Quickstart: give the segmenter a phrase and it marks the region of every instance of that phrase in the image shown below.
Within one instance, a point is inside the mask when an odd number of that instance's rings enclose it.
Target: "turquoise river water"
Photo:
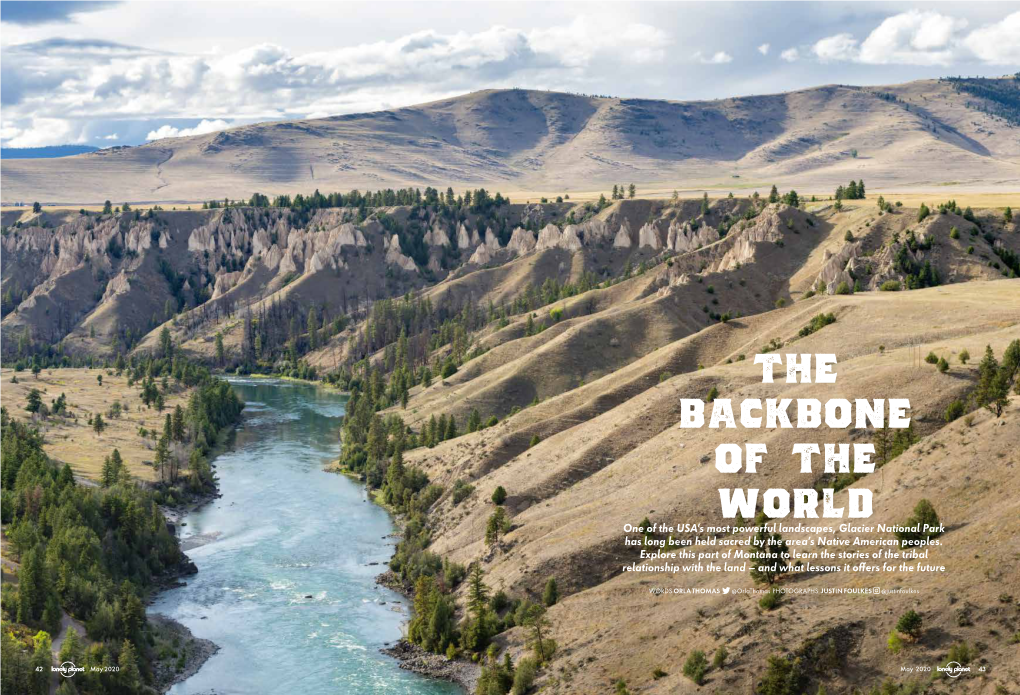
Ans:
[[[222,497],[186,516],[181,536],[199,570],[185,585],[162,593],[150,610],[183,622],[196,636],[213,640],[221,649],[196,674],[169,691],[175,695],[228,695],[406,693],[433,695],[460,693],[457,687],[400,670],[396,661],[378,652],[387,643],[399,640],[410,602],[374,582],[392,554],[394,525],[385,510],[367,501],[363,487],[344,476],[323,472],[323,465],[339,453],[338,428],[345,401],[344,396],[308,385],[284,381],[237,378],[230,381],[247,405],[232,449],[215,460]]]

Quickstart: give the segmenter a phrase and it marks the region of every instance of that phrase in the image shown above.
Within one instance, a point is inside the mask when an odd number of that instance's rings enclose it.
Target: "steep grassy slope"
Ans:
[[[831,672],[810,675],[834,688],[880,682],[884,676],[899,678],[904,656],[889,655],[884,642],[898,615],[911,606],[924,613],[928,632],[908,653],[911,660],[934,663],[957,640],[979,641],[991,669],[986,687],[1015,682],[1015,647],[1007,641],[1017,628],[1014,598],[1000,604],[1000,595],[1016,596],[1016,556],[1010,549],[1017,532],[1018,493],[1010,467],[1017,465],[1018,406],[997,421],[984,411],[946,427],[942,416],[948,402],[967,393],[975,381],[975,366],[958,363],[961,349],[979,356],[987,343],[1000,355],[1008,341],[1020,337],[1020,280],[999,280],[897,293],[868,293],[814,298],[749,319],[732,321],[674,343],[592,383],[526,409],[497,426],[404,456],[449,489],[456,478],[471,482],[477,492],[455,507],[447,495],[433,510],[436,551],[458,562],[482,561],[490,585],[537,598],[547,577],[555,576],[566,598],[550,611],[560,651],[545,681],[552,692],[601,692],[610,681],[623,677],[634,692],[698,692],[679,667],[689,650],[727,645],[732,661],[709,681],[723,691],[748,692],[763,671],[767,655],[794,652],[819,635],[837,635],[839,657]],[[908,398],[920,441],[882,470],[856,483],[875,491],[875,522],[899,523],[922,496],[931,499],[950,530],[931,559],[954,570],[941,575],[837,573],[795,576],[786,583],[798,587],[872,586],[914,588],[921,593],[875,597],[815,595],[790,597],[777,612],[760,612],[752,596],[650,596],[652,586],[751,587],[747,574],[648,575],[619,573],[638,551],[623,546],[623,525],[648,516],[653,522],[722,524],[716,487],[812,487],[819,475],[803,476],[789,448],[806,436],[797,430],[736,431],[679,428],[679,398],[703,397],[714,385],[723,397]],[[834,352],[839,360],[836,386],[762,384],[760,368],[738,357],[753,354],[775,337],[784,344],[779,352]],[[770,450],[756,476],[723,476],[710,462],[718,443],[764,441]],[[483,543],[491,490],[504,485],[513,528],[494,550]],[[869,441],[871,434],[863,430],[830,431],[824,428],[808,437],[813,441]],[[914,346],[948,358],[949,373],[911,362]],[[837,322],[805,338],[797,335],[813,315],[833,312]],[[517,653],[524,634],[510,633],[509,643]],[[664,668],[669,678],[652,679],[654,668]],[[527,447],[531,435],[544,436],[537,446]],[[676,376],[658,379],[668,367]]]

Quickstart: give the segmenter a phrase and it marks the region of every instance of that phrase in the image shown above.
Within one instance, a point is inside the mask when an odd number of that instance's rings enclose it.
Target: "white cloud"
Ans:
[[[696,51],[693,56],[693,59],[703,64],[710,65],[726,64],[732,62],[733,58],[732,56],[724,51],[719,51],[710,56],[703,55],[701,51]]]
[[[102,139],[106,140],[110,140],[114,141],[119,139],[119,137],[117,133],[113,133],[102,137]]]
[[[800,57],[799,50],[795,47],[791,47],[781,52],[780,56],[782,60],[792,63],[797,61]]]
[[[70,120],[55,118],[32,118],[26,126],[21,127],[5,122],[0,132],[5,147],[37,147],[51,145],[84,143],[86,140],[79,125]]]
[[[910,10],[887,18],[861,43],[859,57],[860,62],[872,64],[948,65],[954,61],[955,34],[967,27],[967,21],[943,15],[935,11]],[[1013,41],[1020,41],[1015,35]]]
[[[986,63],[994,65],[1008,65],[1015,66],[1020,65],[1020,10],[1009,15],[1000,22],[982,27],[974,30],[963,40],[963,44],[980,59]]]
[[[763,56],[767,56],[769,53],[771,47],[769,43],[762,43],[757,49]]]
[[[403,106],[488,87],[527,84],[589,91],[594,82],[587,72],[592,64],[647,65],[662,62],[672,41],[669,33],[652,25],[584,15],[564,24],[526,30],[497,26],[473,33],[424,30],[395,38],[299,54],[279,45],[264,43],[226,52],[188,55],[156,51],[104,41],[55,39],[3,47],[3,116],[23,138],[41,138],[48,128],[56,139],[48,144],[66,143],[69,134],[32,123],[44,119],[83,123],[113,119],[156,122],[147,139],[195,134],[241,122],[344,113]],[[197,127],[181,129],[167,123],[170,119],[207,119]],[[727,62],[732,59],[721,51],[707,62]],[[111,131],[105,123],[91,139]]]
[[[167,138],[185,137],[206,134],[219,131],[230,127],[230,124],[221,119],[211,120],[203,119],[199,124],[192,128],[187,128],[179,129],[173,126],[166,124],[148,133],[145,139],[149,141]]]
[[[837,35],[824,38],[815,43],[811,51],[823,62],[855,59],[858,54],[857,46],[858,42],[848,33],[842,33]]]
[[[947,67],[966,60],[976,60],[989,65],[1020,65],[1020,12],[1014,12],[999,22],[981,27],[964,36],[968,23],[966,19],[952,17],[933,10],[919,10],[915,9],[887,17],[861,42],[848,33],[842,33],[824,38],[814,44],[812,51],[821,62],[848,61],[874,65],[906,65]]]

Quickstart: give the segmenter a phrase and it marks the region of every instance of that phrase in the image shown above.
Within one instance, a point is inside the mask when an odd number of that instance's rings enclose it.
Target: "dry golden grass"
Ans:
[[[1020,191],[1010,192],[987,192],[962,189],[951,182],[942,187],[932,187],[926,191],[904,192],[875,190],[869,189],[865,202],[873,207],[880,195],[892,202],[899,201],[906,207],[917,208],[923,202],[932,207],[953,198],[961,207],[990,208],[1020,207]],[[750,195],[756,190],[761,194],[767,194],[773,183],[764,181],[745,181],[735,180],[731,183],[705,183],[700,187],[687,185],[681,188],[674,184],[664,183],[641,184],[637,186],[637,199],[670,199],[675,189],[680,199],[697,199],[707,192],[711,201],[724,196],[731,192],[737,197]],[[529,202],[538,203],[543,197],[555,202],[557,196],[569,195],[569,202],[585,202],[598,200],[601,195],[610,196],[612,184],[606,187],[589,190],[510,190],[504,192],[514,203]],[[834,194],[834,190],[804,190],[793,184],[801,195],[809,199],[813,195],[822,203]],[[792,186],[779,184],[779,188],[783,193]]]
[[[27,421],[33,418],[24,408],[31,388],[39,388],[48,407],[61,393],[65,395],[69,412],[78,418],[62,417],[36,418],[37,424],[44,437],[44,449],[51,458],[70,465],[76,474],[94,480],[99,478],[104,458],[117,448],[130,472],[137,479],[155,481],[156,473],[150,462],[154,459],[155,439],[139,436],[140,429],[161,431],[166,414],[178,404],[186,406],[188,390],[176,391],[172,386],[163,413],[145,407],[141,400],[139,385],[128,387],[126,376],[116,376],[112,371],[97,369],[65,369],[43,370],[37,379],[29,372],[17,373],[18,383],[12,384],[13,369],[0,370],[1,383],[0,402],[14,418]],[[89,415],[101,412],[107,428],[98,436],[88,423]],[[108,418],[106,414],[116,400],[126,408],[119,418]],[[101,386],[96,378],[101,374],[103,378]]]

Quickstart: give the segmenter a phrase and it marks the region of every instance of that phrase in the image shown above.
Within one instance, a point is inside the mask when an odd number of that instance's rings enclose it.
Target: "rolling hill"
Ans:
[[[413,107],[327,118],[248,125],[205,135],[155,141],[142,146],[113,148],[61,160],[4,160],[2,170],[3,200],[93,205],[109,198],[117,202],[187,202],[248,196],[255,191],[270,194],[414,186],[483,186],[507,193],[593,191],[621,183],[657,184],[665,188],[738,190],[780,183],[814,192],[828,191],[850,179],[865,178],[874,190],[930,190],[952,183],[958,189],[1015,191],[1020,177],[1020,142],[1016,122],[1002,106],[1016,100],[1017,79],[986,80],[995,87],[968,93],[956,81],[928,80],[884,87],[825,86],[788,93],[697,102],[591,97],[562,93],[519,90],[488,90]]]

